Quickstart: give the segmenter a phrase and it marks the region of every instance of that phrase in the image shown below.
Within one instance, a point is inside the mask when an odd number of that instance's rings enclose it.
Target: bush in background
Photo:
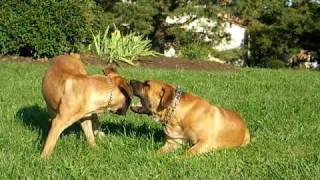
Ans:
[[[265,62],[265,66],[268,68],[275,69],[279,69],[286,68],[286,63],[281,60],[269,58],[266,58],[262,60]]]
[[[191,58],[189,59],[208,60],[210,55],[210,57],[213,57],[219,59],[222,61],[233,64],[233,62],[243,58],[242,55],[243,54],[242,49],[234,49],[222,51],[218,51],[212,48],[210,44],[206,43],[198,42],[196,43],[191,43],[185,46],[180,47],[178,50],[179,55],[181,56]]]
[[[205,60],[203,59],[208,59],[208,55],[212,50],[212,49],[209,44],[201,43],[202,42],[198,42],[194,43],[191,43],[181,47],[178,50],[178,52],[181,56],[190,58],[191,59],[200,59]]]
[[[154,56],[160,54],[150,49],[151,45],[151,41],[147,39],[144,39],[144,37],[135,33],[129,33],[125,35],[121,34],[120,30],[113,26],[113,32],[108,25],[103,35],[99,31],[99,33],[93,36],[93,47],[91,44],[88,48],[95,52],[101,59],[108,59],[109,64],[120,61],[127,63],[131,65],[135,65],[134,61],[139,57],[146,56]]]
[[[212,50],[210,55],[214,57],[222,60],[232,64],[234,60],[235,61],[238,61],[236,60],[244,58],[242,56],[243,52],[242,49],[238,48],[239,49],[235,49],[220,51]]]
[[[107,23],[102,8],[99,8],[93,0],[63,0],[59,1],[51,0],[0,0],[0,55],[12,54],[23,55],[38,57],[49,57],[71,51],[79,51],[88,45],[91,41],[91,32],[101,30]]]

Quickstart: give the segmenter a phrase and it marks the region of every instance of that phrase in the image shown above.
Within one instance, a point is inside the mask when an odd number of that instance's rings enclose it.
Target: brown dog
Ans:
[[[131,106],[131,110],[137,113],[151,115],[155,117],[155,119],[165,125],[164,130],[167,139],[165,145],[160,148],[158,152],[163,153],[170,152],[178,148],[178,147],[189,139],[195,145],[187,151],[187,155],[193,155],[199,153],[204,153],[214,149],[227,148],[240,146],[248,144],[250,140],[249,132],[243,120],[238,113],[221,108],[210,104],[205,100],[197,96],[183,92],[178,88],[176,88],[164,82],[155,80],[148,80],[142,83],[138,81],[132,80],[130,84],[133,90],[133,94],[140,98],[141,104],[136,106]]]
[[[118,75],[115,69],[107,66],[104,70],[104,75],[88,75],[80,59],[80,55],[75,54],[65,55],[55,57],[51,61],[52,63],[46,72],[42,84],[42,91],[49,113],[53,118],[50,131],[46,140],[44,148],[41,155],[43,157],[48,157],[53,151],[59,136],[66,128],[79,121],[89,144],[94,147],[96,147],[94,133],[98,126],[97,112],[98,114],[107,110],[119,114],[125,114],[131,101],[132,95],[131,89],[127,80]]]

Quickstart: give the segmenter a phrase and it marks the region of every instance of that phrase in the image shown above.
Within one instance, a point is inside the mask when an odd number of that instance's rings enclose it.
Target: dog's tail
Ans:
[[[250,143],[250,134],[248,128],[247,129],[246,127],[244,140],[241,146],[245,146]]]
[[[80,55],[76,53],[72,53],[71,51],[70,56],[74,56],[73,57],[80,60]]]

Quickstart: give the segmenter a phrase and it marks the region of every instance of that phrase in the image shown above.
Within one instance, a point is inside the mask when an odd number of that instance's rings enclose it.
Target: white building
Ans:
[[[245,38],[245,28],[242,27],[234,23],[225,23],[225,33],[226,33],[230,34],[230,38],[229,40],[223,39],[217,46],[213,47],[215,49],[219,51],[229,50],[231,49],[240,48],[242,45]]]
[[[226,18],[226,22],[221,26],[224,27],[224,31],[221,33],[225,34],[225,33],[229,34],[229,38],[228,39],[224,39],[217,45],[213,47],[215,49],[219,51],[229,50],[241,47],[243,43],[245,36],[245,28],[235,23],[228,20],[230,18]],[[184,24],[184,25],[180,27],[190,31],[191,31],[204,33],[208,35],[212,34],[211,30],[212,28],[213,27],[217,25],[217,23],[207,18],[198,18],[191,22],[187,24],[185,24],[184,23],[188,21],[188,20],[193,17],[189,16],[175,17],[169,17],[169,15],[166,19],[166,23],[171,24]],[[204,39],[204,41],[211,41],[211,40],[207,35]]]

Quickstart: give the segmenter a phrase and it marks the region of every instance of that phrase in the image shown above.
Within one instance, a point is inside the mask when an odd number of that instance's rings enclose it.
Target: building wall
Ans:
[[[229,40],[224,39],[222,42],[215,46],[213,48],[219,51],[229,50],[232,49],[239,48],[242,46],[245,36],[245,28],[242,27],[234,23],[227,22],[223,24],[225,28],[223,33],[227,33],[230,34],[229,39]],[[217,26],[215,25],[218,24],[214,22],[207,18],[199,18],[181,27],[182,28],[196,32],[198,32],[210,34],[212,32],[208,31],[211,27]],[[190,17],[191,16],[184,16],[180,17],[167,17],[165,21],[169,24],[182,24],[186,22]],[[205,37],[204,41],[211,41],[211,39]]]
[[[213,48],[219,51],[229,50],[232,49],[239,48],[242,46],[245,36],[245,28],[242,27],[233,23],[226,23],[225,32],[229,34],[230,34],[230,40],[228,41],[224,39],[220,44],[214,47]]]

